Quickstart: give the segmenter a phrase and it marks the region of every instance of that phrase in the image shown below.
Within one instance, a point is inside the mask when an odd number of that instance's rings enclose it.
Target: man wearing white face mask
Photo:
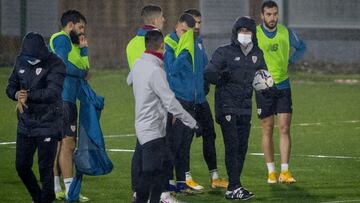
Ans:
[[[252,100],[253,89],[252,82],[256,71],[260,69],[266,69],[266,67],[262,52],[257,45],[255,21],[247,17],[242,17],[235,22],[232,32],[231,44],[220,47],[216,50],[205,70],[205,79],[216,86],[215,93],[215,105],[216,121],[220,124],[224,140],[225,148],[225,161],[229,182],[227,190],[225,194],[225,199],[240,200],[247,200],[255,196],[241,185],[240,178],[247,150],[251,124]]]

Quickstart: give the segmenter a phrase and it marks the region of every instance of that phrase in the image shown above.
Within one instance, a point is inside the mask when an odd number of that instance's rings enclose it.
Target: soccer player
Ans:
[[[16,169],[19,176],[26,187],[32,198],[33,203],[51,203],[55,198],[54,189],[53,169],[57,146],[58,141],[61,137],[61,129],[59,128],[62,119],[61,115],[62,103],[61,95],[65,73],[65,67],[62,61],[54,54],[50,53],[41,34],[29,32],[23,40],[20,54],[17,56],[13,71],[10,76],[6,90],[7,96],[11,99],[17,102],[17,115],[18,121],[16,147]],[[33,159],[36,149],[38,156],[38,165],[39,169],[41,186],[39,185],[36,177],[32,170]]]
[[[165,21],[161,7],[157,5],[147,5],[142,8],[141,15],[144,25],[140,28],[139,28],[135,37],[130,40],[126,48],[127,59],[128,61],[130,71],[136,59],[138,59],[145,50],[145,44],[144,37],[147,32],[154,29],[161,30],[163,29],[163,25]]]
[[[170,90],[163,67],[163,57],[164,47],[163,36],[160,31],[155,30],[146,32],[145,39],[145,44],[146,50],[139,59],[135,61],[133,68],[128,78],[128,82],[133,84],[133,90],[135,98],[135,124],[136,134],[139,144],[136,148],[136,153],[140,155],[138,160],[134,161],[141,166],[141,172],[139,180],[136,186],[136,203],[145,203],[149,201],[151,203],[160,202],[160,195],[167,181],[164,170],[164,166],[167,149],[165,141],[165,137],[167,117],[169,111],[174,117],[178,119],[191,129],[199,129],[194,118],[182,108],[181,104],[176,99],[174,93]]]
[[[184,12],[193,16],[195,20],[194,35],[195,36],[194,51],[195,69],[197,70],[196,83],[195,85],[197,90],[196,92],[195,109],[195,117],[202,127],[203,131],[201,134],[203,141],[203,156],[208,167],[210,174],[211,187],[215,189],[216,188],[227,188],[228,182],[220,177],[217,167],[217,160],[215,142],[216,136],[214,127],[214,123],[212,115],[209,104],[206,99],[206,95],[209,90],[209,84],[205,84],[203,76],[203,71],[205,67],[208,63],[208,60],[201,36],[200,37],[201,19],[201,14],[199,10],[195,9],[189,9]],[[194,182],[192,178],[190,170],[190,166],[188,164],[186,175],[186,184],[195,189],[203,189],[202,187]],[[205,88],[205,91],[202,89]]]
[[[175,31],[172,32],[165,37],[165,53],[164,55],[165,69],[171,90],[174,92],[177,99],[181,104],[183,108],[193,116],[195,116],[195,103],[197,90],[203,92],[201,93],[204,98],[204,85],[198,90],[196,85],[197,77],[202,74],[202,70],[196,68],[194,58],[194,34],[193,29],[195,26],[195,20],[191,14],[182,14],[179,19],[175,27]],[[191,179],[192,187],[186,184],[186,172],[189,171],[190,157],[190,148],[193,135],[193,131],[170,114],[168,115],[167,136],[168,141],[172,147],[175,171],[176,171],[176,187],[173,179],[173,175],[170,176],[169,190],[176,190],[176,192],[183,192],[187,193],[202,192],[203,187],[199,185]]]
[[[59,32],[52,35],[50,39],[50,50],[55,53],[62,59],[66,66],[66,76],[64,82],[64,86],[62,94],[63,104],[63,138],[61,142],[59,156],[58,158],[61,171],[64,179],[65,193],[61,192],[59,177],[54,177],[55,181],[55,192],[58,199],[66,198],[73,178],[73,154],[76,145],[77,131],[77,105],[76,107],[77,94],[80,87],[80,80],[87,80],[90,76],[89,72],[88,49],[87,40],[85,36],[86,19],[79,11],[73,10],[68,10],[62,14],[61,20],[62,30]],[[80,195],[80,201],[85,202],[89,200],[87,197]]]
[[[239,200],[248,200],[255,195],[242,186],[240,179],[241,173],[243,168],[248,146],[248,142],[251,126],[252,102],[253,87],[252,86],[253,79],[257,70],[266,68],[265,62],[263,58],[263,53],[257,45],[256,35],[256,25],[254,20],[247,17],[240,17],[235,23],[232,30],[231,44],[217,48],[205,70],[205,79],[211,83],[216,85],[215,94],[215,106],[216,120],[220,125],[222,131],[225,147],[225,162],[229,180],[229,184],[225,196],[226,199]]]
[[[128,62],[130,72],[134,63],[142,54],[145,50],[145,36],[148,31],[155,30],[163,30],[163,25],[165,21],[161,7],[157,5],[150,4],[143,7],[141,13],[142,20],[144,25],[140,28],[139,28],[135,37],[131,39],[126,48],[126,51]],[[136,199],[136,194],[135,190],[137,182],[139,182],[140,172],[141,174],[141,169],[134,161],[139,159],[140,153],[134,153],[132,158],[131,175],[132,186],[133,196],[133,203]],[[169,193],[164,193],[161,197],[163,201],[174,202],[176,201],[175,197]],[[135,149],[140,146],[137,140]]]
[[[296,182],[289,170],[289,163],[291,147],[290,128],[292,113],[292,103],[290,83],[288,72],[288,64],[297,61],[304,53],[306,48],[304,43],[293,31],[278,23],[278,5],[273,1],[267,1],[262,4],[261,16],[263,23],[257,26],[257,35],[259,46],[263,51],[265,60],[269,71],[272,76],[275,83],[272,94],[268,94],[265,92],[257,92],[256,96],[258,117],[261,119],[262,133],[262,143],[265,161],[268,169],[268,183],[272,184],[277,182],[292,183]],[[278,178],[275,170],[273,137],[274,119],[274,115],[277,115],[280,135],[281,174]],[[295,52],[290,56],[291,47],[295,48]]]

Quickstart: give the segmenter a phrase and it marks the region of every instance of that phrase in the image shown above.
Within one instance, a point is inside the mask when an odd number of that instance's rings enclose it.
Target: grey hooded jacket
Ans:
[[[133,68],[128,77],[127,81],[129,85],[133,84],[133,91],[135,99],[135,123],[136,135],[140,144],[142,145],[152,140],[160,138],[165,136],[166,122],[168,112],[178,119],[179,119],[187,126],[193,129],[196,125],[195,119],[187,112],[183,109],[181,105],[176,99],[174,93],[170,90],[165,71],[163,69],[163,61],[159,58],[151,54],[143,53],[141,57],[134,63]]]

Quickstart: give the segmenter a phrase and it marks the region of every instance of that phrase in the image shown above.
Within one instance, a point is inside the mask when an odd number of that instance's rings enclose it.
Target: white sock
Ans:
[[[211,179],[215,180],[213,179],[219,179],[219,174],[217,169],[212,170],[210,171]]]
[[[273,162],[269,162],[271,163],[265,163],[267,164],[268,172],[268,173],[275,172],[275,163]]]
[[[66,178],[65,180],[64,178],[65,191],[65,195],[67,195],[71,184],[73,179],[74,178]]]
[[[60,177],[58,176],[54,176],[54,192],[57,193],[55,192],[59,192],[63,189],[61,189],[60,181]]]
[[[185,173],[186,179],[186,181],[193,179],[192,178],[190,170],[189,172],[187,172]]]
[[[175,180],[169,180],[169,184],[172,185],[176,186],[174,185],[176,185]]]
[[[287,171],[288,171],[289,165],[288,167],[288,163],[282,163],[281,166],[281,170],[282,172]]]

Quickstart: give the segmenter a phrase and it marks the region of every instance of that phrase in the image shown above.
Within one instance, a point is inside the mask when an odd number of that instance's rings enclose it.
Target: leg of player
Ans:
[[[281,173],[279,177],[279,182],[289,183],[293,183],[296,182],[289,171],[288,166],[289,161],[290,157],[291,147],[291,141],[290,132],[291,118],[292,114],[290,113],[279,113],[278,116],[278,120],[280,135],[280,144],[281,166]]]
[[[61,142],[58,142],[57,146],[57,150],[55,158],[53,171],[54,173],[54,189],[55,195],[57,200],[63,200],[65,198],[65,194],[62,190],[60,183],[60,176],[59,159],[59,155],[61,144]]]
[[[213,118],[209,104],[206,100],[205,103],[197,104],[195,109],[196,111],[196,119],[200,124],[203,128],[203,134],[201,135],[203,140],[203,156],[206,163],[208,167],[210,175],[210,180],[211,188],[215,189],[218,188],[228,188],[228,182],[226,179],[220,178],[219,172],[217,166],[217,162],[216,147],[215,143],[216,137]]]
[[[62,140],[62,142],[59,157],[59,162],[62,174],[63,174],[65,189],[65,194],[67,195],[71,183],[73,178],[73,153],[75,149],[76,137],[70,136],[65,136]]]
[[[267,182],[270,184],[276,183],[277,181],[274,159],[274,152],[273,135],[274,121],[274,117],[273,115],[262,119],[261,121],[262,131],[263,136],[262,139],[262,145],[264,154],[264,158],[267,165],[268,171],[268,178]]]

